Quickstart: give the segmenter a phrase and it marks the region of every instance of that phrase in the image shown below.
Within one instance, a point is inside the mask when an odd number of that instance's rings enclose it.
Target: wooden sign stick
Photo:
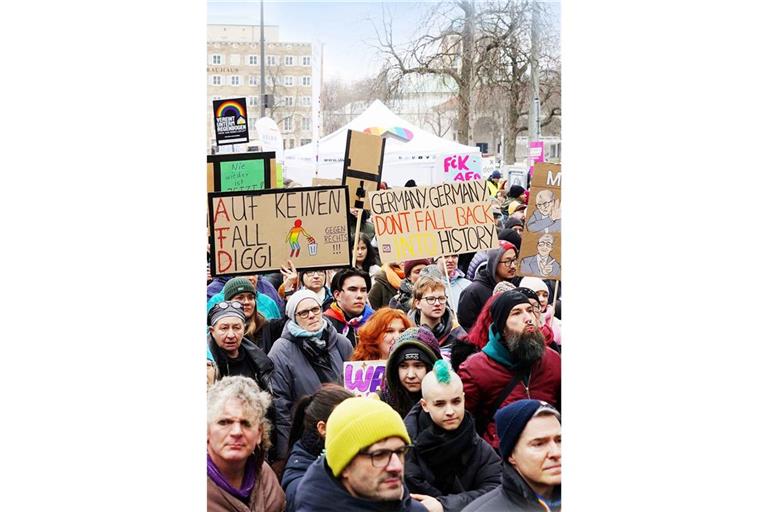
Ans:
[[[445,264],[445,255],[442,255],[443,261],[444,272],[447,280],[446,293],[448,297],[448,305],[450,308],[451,302],[451,296],[452,298],[451,292],[450,277],[447,270],[447,266]],[[454,311],[454,315],[458,314],[456,313],[458,312]],[[458,305],[457,303],[457,307],[458,309]]]
[[[356,263],[356,254],[357,246],[359,242],[360,229],[361,227],[362,209],[358,208],[357,211],[357,217],[355,233],[354,240],[354,244],[351,253],[351,267],[355,269]]]

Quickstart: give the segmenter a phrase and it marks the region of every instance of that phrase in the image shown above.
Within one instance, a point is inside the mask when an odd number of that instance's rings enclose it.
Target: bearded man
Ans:
[[[494,448],[499,448],[499,439],[493,417],[497,410],[520,399],[533,399],[546,401],[559,409],[561,390],[561,362],[559,353],[546,346],[539,328],[537,315],[527,296],[517,291],[507,291],[495,300],[490,309],[492,318],[487,345],[479,352],[471,356],[459,366],[458,374],[464,386],[466,408],[475,417],[478,433]]]

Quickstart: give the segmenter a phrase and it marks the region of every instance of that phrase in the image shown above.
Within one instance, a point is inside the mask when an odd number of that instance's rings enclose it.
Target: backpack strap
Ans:
[[[513,378],[496,397],[489,411],[488,415],[476,421],[476,432],[482,437],[485,433],[489,424],[490,424],[492,418],[504,400],[521,380],[520,372],[518,370]]]

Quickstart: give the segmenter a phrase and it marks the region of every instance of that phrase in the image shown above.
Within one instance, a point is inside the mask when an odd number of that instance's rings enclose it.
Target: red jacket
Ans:
[[[491,358],[484,352],[477,352],[460,365],[458,374],[462,381],[465,395],[465,406],[475,418],[489,417],[490,421],[483,437],[493,448],[498,448],[499,442],[493,417],[496,411],[488,411],[498,396],[514,377],[514,371]],[[532,366],[527,391],[522,380],[518,382],[498,408],[520,399],[529,398],[546,401],[560,410],[561,382],[561,359],[559,353],[547,347],[542,358]]]

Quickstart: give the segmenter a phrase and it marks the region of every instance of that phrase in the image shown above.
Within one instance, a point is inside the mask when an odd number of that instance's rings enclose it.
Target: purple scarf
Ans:
[[[221,473],[209,455],[207,455],[207,474],[220,488],[239,499],[247,505],[256,482],[256,459],[255,455],[250,455],[246,461],[245,472],[243,480],[243,484],[241,488],[237,489],[231,486]]]

